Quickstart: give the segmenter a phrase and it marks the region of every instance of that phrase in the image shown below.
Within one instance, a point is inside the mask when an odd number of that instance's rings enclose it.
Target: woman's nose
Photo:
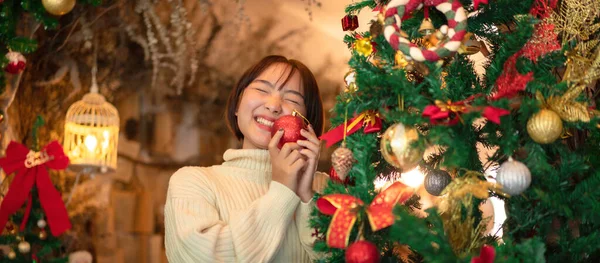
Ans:
[[[265,107],[271,112],[275,114],[281,114],[282,110],[282,103],[281,98],[280,98],[277,96],[270,96],[265,104]]]

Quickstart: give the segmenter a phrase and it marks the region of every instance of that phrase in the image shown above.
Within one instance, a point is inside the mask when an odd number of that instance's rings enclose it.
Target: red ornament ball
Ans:
[[[306,126],[302,118],[298,116],[287,115],[281,117],[274,122],[271,133],[272,137],[279,129],[283,129],[284,133],[278,145],[278,148],[281,149],[285,143],[292,143],[304,138],[301,134],[301,130],[306,127]]]
[[[7,53],[5,57],[9,61],[5,68],[3,69],[8,73],[13,74],[17,74],[23,71],[26,65],[26,60],[24,56],[21,53],[12,51]]]
[[[345,259],[347,263],[376,263],[380,261],[379,251],[375,245],[367,241],[361,240],[350,245],[347,250],[345,254]]]

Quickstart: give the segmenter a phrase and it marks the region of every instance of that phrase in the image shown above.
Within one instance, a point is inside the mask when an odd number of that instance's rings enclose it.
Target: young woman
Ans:
[[[323,128],[323,111],[317,83],[311,71],[299,61],[287,59],[281,56],[268,56],[246,71],[230,95],[227,105],[226,119],[231,130],[242,143],[242,149],[229,149],[224,154],[224,164],[207,167],[185,167],[177,171],[170,180],[165,209],[165,222],[166,232],[165,241],[167,256],[170,263],[193,262],[307,262],[316,257],[311,248],[315,238],[312,234],[314,230],[308,226],[308,217],[313,206],[313,189],[323,187],[327,175],[316,172],[320,146],[319,137]],[[293,143],[287,143],[280,149],[276,146],[284,133],[281,129],[271,138],[271,128],[275,120],[282,116],[289,115],[295,110],[306,117],[311,124],[300,133],[307,139]]]

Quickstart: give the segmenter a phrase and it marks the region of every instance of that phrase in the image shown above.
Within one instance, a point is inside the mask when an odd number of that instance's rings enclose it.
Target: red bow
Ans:
[[[324,214],[333,216],[332,220],[326,234],[326,242],[329,247],[342,249],[347,246],[350,233],[358,215],[357,214],[359,207],[364,205],[363,201],[353,196],[345,194],[331,194],[322,197],[317,200],[317,208]],[[400,182],[396,182],[377,195],[366,211],[372,230],[375,231],[388,227],[394,223],[394,218],[392,210],[397,203],[403,203],[413,195],[413,191],[409,190],[410,188]]]
[[[359,116],[352,118],[346,128],[346,135],[352,134],[357,131],[364,126],[364,134],[370,133],[377,132],[381,130],[382,123],[378,112],[373,111],[369,110],[360,114]],[[322,135],[319,139],[326,141],[326,147],[329,147],[334,144],[342,140],[344,136],[344,124],[343,124],[335,128]]]
[[[492,263],[494,262],[495,254],[495,248],[491,246],[487,245],[483,245],[482,249],[481,247],[480,255],[472,258],[471,263]]]
[[[461,114],[476,110],[480,110],[480,108],[471,107],[468,103],[480,96],[471,96],[465,100],[454,103],[450,101],[444,102],[437,100],[435,101],[435,105],[429,105],[424,108],[422,116],[429,117],[431,124],[441,124],[449,126],[455,125],[459,122]],[[489,106],[485,106],[483,110],[482,116],[494,123],[500,124],[500,117],[506,115],[510,114],[510,111],[500,108]]]
[[[454,125],[458,123],[460,119],[460,114],[466,111],[465,101],[461,101],[452,103],[451,101],[445,102],[439,100],[435,100],[435,105],[430,105],[426,106],[424,110],[422,115],[429,118],[431,123],[434,124],[442,123],[446,125],[450,126]]]
[[[36,184],[41,205],[46,214],[48,224],[53,235],[57,236],[71,228],[71,223],[60,192],[56,190],[50,179],[47,169],[60,170],[66,169],[69,163],[69,159],[64,153],[63,149],[57,141],[52,142],[46,146],[39,152],[32,151],[22,144],[11,141],[6,150],[6,156],[0,159],[0,166],[8,174],[17,172],[0,207],[0,226],[4,227],[9,219],[10,215],[14,214],[26,201],[27,203],[25,213],[20,227],[23,231],[30,213],[32,203],[31,196],[31,190]]]

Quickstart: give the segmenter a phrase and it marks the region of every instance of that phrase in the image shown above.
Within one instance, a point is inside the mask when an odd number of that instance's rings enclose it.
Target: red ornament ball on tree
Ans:
[[[283,129],[284,133],[278,145],[278,148],[281,149],[285,143],[292,143],[304,138],[300,132],[306,126],[302,118],[298,116],[287,115],[281,117],[274,122],[271,133],[272,137],[279,129]]]
[[[9,61],[5,68],[4,69],[5,71],[11,74],[17,74],[23,71],[26,65],[26,60],[24,56],[21,53],[12,51],[7,53],[5,57]]]
[[[345,254],[345,259],[347,263],[376,263],[380,261],[379,251],[375,245],[367,241],[361,240],[350,245],[347,250]]]

